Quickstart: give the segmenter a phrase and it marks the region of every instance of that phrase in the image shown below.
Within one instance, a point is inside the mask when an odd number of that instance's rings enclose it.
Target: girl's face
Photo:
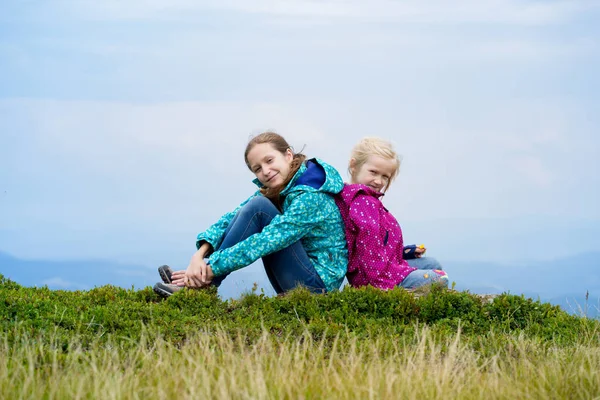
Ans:
[[[356,168],[356,159],[351,159],[350,163],[350,167],[352,178],[352,183],[356,183],[365,185],[379,192],[383,192],[386,190],[392,176],[397,167],[395,160],[383,158],[372,154],[360,168]]]
[[[277,150],[269,143],[262,143],[256,145],[248,152],[247,159],[251,170],[265,187],[270,188],[274,188],[283,183],[289,174],[291,167],[290,165],[293,158],[293,152],[288,148],[284,154]]]

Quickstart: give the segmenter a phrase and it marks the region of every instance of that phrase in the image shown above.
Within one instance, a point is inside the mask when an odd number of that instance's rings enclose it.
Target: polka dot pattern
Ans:
[[[336,203],[340,210],[344,222],[349,259],[347,277],[350,284],[355,287],[370,285],[383,289],[390,289],[395,287],[414,270],[402,257],[403,251],[403,240],[402,231],[397,221],[378,198],[384,195],[364,185],[356,184],[346,184],[341,193],[336,196]]]

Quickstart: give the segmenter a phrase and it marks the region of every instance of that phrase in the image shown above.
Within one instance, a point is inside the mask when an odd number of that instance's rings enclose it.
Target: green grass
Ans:
[[[139,291],[107,286],[87,291],[55,291],[44,288],[25,288],[0,276],[0,398],[151,398],[413,398],[600,398],[600,321],[571,315],[554,306],[518,296],[503,294],[491,301],[469,294],[434,288],[417,296],[400,289],[384,292],[368,288],[316,296],[301,288],[284,297],[269,298],[255,292],[236,300],[222,301],[214,291],[184,291],[162,301],[148,288]]]

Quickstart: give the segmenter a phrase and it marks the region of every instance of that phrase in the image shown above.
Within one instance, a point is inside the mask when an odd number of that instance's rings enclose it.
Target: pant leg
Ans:
[[[410,267],[416,268],[420,270],[441,270],[443,269],[440,263],[435,258],[429,257],[422,257],[418,258],[406,260]]]
[[[430,284],[437,282],[442,284],[447,287],[448,285],[448,276],[444,271],[440,270],[427,270],[419,269],[410,273],[398,286],[408,289],[412,289]]]
[[[246,206],[239,210],[237,214],[233,217],[225,231],[221,243],[213,250],[216,251],[228,248],[245,239],[253,233],[247,234],[249,232],[242,232],[239,230],[244,228],[237,222],[242,212],[248,213],[250,210],[245,208],[253,201],[251,200]],[[219,287],[223,281],[230,273],[218,276],[215,276],[212,281],[212,285]],[[259,233],[262,228],[259,231],[257,226],[249,227],[250,231],[255,230]],[[235,228],[232,234],[232,230],[235,226]],[[277,288],[275,288],[276,292]]]
[[[300,241],[298,241],[284,249],[263,257],[263,261],[266,272],[277,293],[282,293],[293,289],[300,285],[307,287],[312,293],[324,293],[327,291],[325,285],[316,271],[305,250]]]
[[[317,273],[300,241],[299,241],[279,251],[263,257],[263,262],[267,276],[278,294],[292,289],[299,285],[307,286],[312,291],[324,292],[325,286]],[[280,214],[279,210],[267,199],[263,197],[255,197],[240,209],[229,225],[225,232],[223,240],[216,250],[228,248],[244,240],[253,234],[261,232],[263,228],[269,224],[274,217]],[[217,286],[225,279],[227,275],[222,275],[213,279],[213,284]]]

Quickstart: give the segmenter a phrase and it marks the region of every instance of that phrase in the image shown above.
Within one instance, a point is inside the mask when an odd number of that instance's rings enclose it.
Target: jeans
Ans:
[[[307,287],[312,293],[326,293],[326,288],[299,240],[286,248],[262,257],[263,264],[268,278],[275,291],[279,294],[291,290],[300,285]],[[222,242],[215,250],[225,249],[235,245],[252,235],[258,233],[271,222],[273,218],[281,213],[266,197],[258,196],[251,200],[242,207],[231,221],[226,230]],[[212,284],[218,287],[228,274],[214,277]]]
[[[421,270],[441,270],[443,269],[440,263],[435,258],[429,257],[422,257],[406,260],[411,268],[415,268]]]
[[[441,264],[436,259],[429,257],[422,257],[408,260],[407,261],[410,266],[417,269],[409,274],[398,286],[408,289],[412,289],[436,282],[448,286],[448,276],[442,269]]]

